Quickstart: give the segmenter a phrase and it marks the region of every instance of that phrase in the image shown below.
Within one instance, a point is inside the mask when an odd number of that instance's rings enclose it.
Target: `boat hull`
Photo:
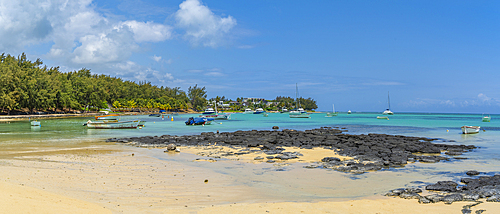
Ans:
[[[482,120],[482,122],[490,122],[490,119],[492,118],[488,117],[483,117]]]
[[[465,134],[475,134],[479,133],[480,129],[480,126],[462,126],[461,129],[462,129],[462,133]]]
[[[133,129],[137,128],[140,122],[140,120],[135,120],[137,121],[129,121],[109,122],[105,121],[101,122],[90,122],[92,121],[87,122],[86,126],[89,128],[94,129]]]
[[[200,117],[207,118],[211,118],[215,120],[229,120],[231,116],[231,114],[216,114],[214,115],[200,115]]]
[[[117,120],[117,118],[115,117],[120,116],[116,114],[112,114],[110,115],[105,115],[99,116],[95,116],[95,120]]]

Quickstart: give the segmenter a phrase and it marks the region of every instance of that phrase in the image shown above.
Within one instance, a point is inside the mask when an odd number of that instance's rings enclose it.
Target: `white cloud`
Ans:
[[[256,46],[248,45],[241,45],[237,47],[240,49],[251,49],[255,47]]]
[[[0,0],[0,45],[0,49],[7,52],[19,52],[29,45],[49,42],[53,42],[47,57],[63,64],[70,63],[74,66],[101,63],[113,63],[126,61],[133,53],[139,49],[139,43],[146,42],[159,42],[171,38],[172,27],[152,22],[142,22],[134,20],[118,21],[107,18],[96,10],[91,0],[38,0],[16,1]]]
[[[153,55],[155,56],[152,57],[154,61],[159,62],[161,61],[162,57],[160,56]]]
[[[140,22],[133,20],[131,21],[126,21],[122,23],[120,27],[128,26],[134,34],[134,38],[136,42],[159,42],[171,38],[172,31],[172,27],[164,25],[151,22]]]
[[[210,47],[216,47],[221,45],[224,41],[224,39],[232,28],[237,24],[236,20],[231,16],[225,18],[215,15],[208,7],[204,5],[198,0],[187,0],[179,5],[180,9],[176,12],[175,16],[178,26],[186,31],[185,38],[190,41],[193,45],[197,45],[201,43],[203,46]]]
[[[485,95],[486,94],[481,93],[479,94],[478,95],[478,99],[481,101],[486,102],[491,100],[493,100]]]
[[[208,72],[203,75],[210,76],[222,76],[224,75],[220,72]]]

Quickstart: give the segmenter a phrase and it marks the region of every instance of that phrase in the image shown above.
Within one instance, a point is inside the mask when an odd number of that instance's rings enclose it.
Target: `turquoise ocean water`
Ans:
[[[356,113],[350,114],[342,113],[334,117],[328,117],[323,113],[312,114],[310,118],[289,118],[288,114],[270,113],[268,117],[250,114],[232,114],[231,120],[220,120],[205,126],[187,126],[183,123],[190,117],[198,115],[176,115],[173,122],[166,115],[164,119],[145,115],[123,116],[121,120],[139,119],[147,121],[145,127],[140,129],[104,130],[89,129],[83,125],[89,118],[46,119],[41,121],[41,127],[31,127],[28,121],[0,122],[0,150],[22,147],[35,150],[39,147],[76,146],[83,141],[92,141],[115,137],[178,135],[198,134],[202,132],[230,132],[238,130],[271,130],[272,126],[278,126],[282,129],[305,130],[327,126],[347,128],[349,134],[359,134],[376,133],[436,138],[438,143],[475,145],[479,148],[471,152],[465,153],[461,156],[468,159],[453,159],[433,164],[417,163],[409,164],[401,168],[386,169],[379,172],[371,172],[359,175],[343,174],[345,178],[353,181],[344,183],[344,187],[340,188],[333,183],[324,181],[331,175],[339,172],[317,169],[302,172],[304,164],[281,166],[280,170],[270,166],[241,163],[234,165],[224,163],[212,164],[205,162],[192,162],[193,155],[165,156],[161,150],[151,151],[150,155],[166,161],[182,161],[186,164],[207,168],[212,168],[219,173],[235,176],[235,181],[259,188],[266,192],[270,189],[275,190],[270,197],[281,197],[286,194],[288,200],[301,200],[311,198],[359,197],[382,193],[390,189],[406,186],[416,186],[440,180],[458,180],[468,170],[477,170],[486,175],[498,174],[500,170],[500,115],[491,115],[491,122],[482,122],[482,114],[443,114],[397,113],[388,120],[376,119],[381,113]],[[303,177],[303,182],[283,189],[283,181],[276,181],[283,171],[293,171]],[[483,130],[479,134],[463,135],[460,128],[463,124],[481,126]],[[355,188],[365,185],[371,190],[365,190],[342,192],[350,185]],[[316,181],[306,188],[299,189],[291,187],[305,184],[307,180]],[[376,181],[398,178],[392,182],[381,184]],[[316,172],[315,177],[308,177],[310,172]]]

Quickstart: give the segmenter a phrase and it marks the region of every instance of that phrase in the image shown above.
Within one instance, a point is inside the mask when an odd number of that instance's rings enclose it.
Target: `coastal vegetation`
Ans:
[[[150,109],[181,110],[190,108],[190,97],[178,87],[157,87],[148,82],[139,82],[125,81],[120,78],[103,75],[91,74],[89,69],[83,68],[77,71],[67,72],[61,72],[58,67],[51,67],[43,66],[43,62],[39,59],[32,61],[28,60],[24,53],[17,57],[6,54],[0,55],[0,110],[9,114],[13,111],[34,113],[38,111],[66,112],[98,110],[111,107],[115,110]],[[205,98],[198,95],[206,93],[204,87],[200,88],[196,86],[192,88],[194,99],[198,102]]]
[[[289,109],[298,108],[296,100],[290,97],[277,96],[275,100],[266,100],[262,98],[245,98],[241,97],[233,101],[223,96],[207,99],[207,93],[206,88],[197,85],[189,87],[187,93],[178,87],[155,86],[146,81],[134,82],[107,75],[92,74],[90,70],[86,68],[69,72],[62,72],[59,67],[46,67],[41,60],[30,61],[24,53],[16,57],[9,54],[2,53],[0,57],[0,113],[9,114],[14,110],[17,114],[24,113],[50,112],[54,113],[63,112],[81,112],[96,111],[109,108],[114,111],[153,111],[157,110],[178,111],[184,111],[190,109],[200,111],[216,102],[224,104],[221,108],[227,110],[242,111],[246,108],[263,108],[268,111],[276,111],[285,108]],[[311,98],[303,98],[298,98],[300,106],[306,110],[313,110],[317,108],[316,102]]]

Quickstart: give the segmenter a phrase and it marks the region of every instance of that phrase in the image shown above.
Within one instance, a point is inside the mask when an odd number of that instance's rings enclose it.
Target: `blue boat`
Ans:
[[[255,111],[255,112],[252,113],[254,114],[261,114],[266,112],[261,108],[257,108]]]
[[[187,125],[208,125],[214,120],[213,118],[209,118],[191,117],[184,123]]]

